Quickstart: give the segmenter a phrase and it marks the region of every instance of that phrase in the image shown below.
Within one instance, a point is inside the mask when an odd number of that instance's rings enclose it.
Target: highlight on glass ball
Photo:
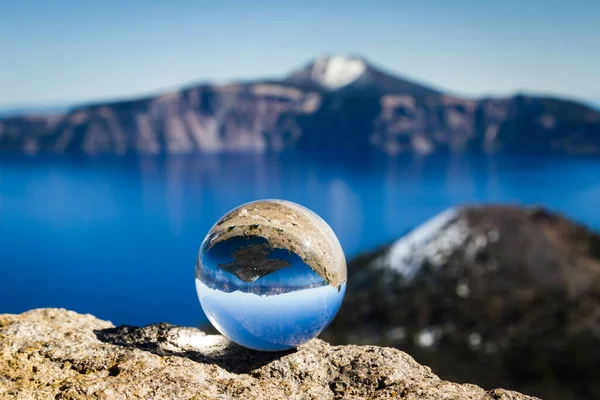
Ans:
[[[208,319],[219,332],[234,342],[247,348],[263,351],[280,351],[296,347],[318,335],[333,320],[341,305],[346,289],[346,260],[337,237],[327,223],[311,210],[292,202],[280,200],[261,200],[242,205],[227,213],[211,228],[201,246],[196,265],[196,289],[202,307]]]

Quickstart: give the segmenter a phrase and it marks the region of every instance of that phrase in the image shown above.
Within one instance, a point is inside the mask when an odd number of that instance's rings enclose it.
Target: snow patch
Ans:
[[[391,247],[387,255],[378,261],[379,266],[388,265],[403,276],[405,280],[412,280],[422,266],[425,259],[434,267],[441,266],[445,261],[447,256],[457,247],[463,245],[469,234],[467,222],[459,217],[457,209],[449,209],[434,217],[394,243]]]
[[[342,56],[333,56],[331,57],[322,57],[317,59],[314,63],[311,69],[311,78],[326,87],[333,90],[338,89],[355,81],[366,71],[367,67],[366,63],[360,59]]]
[[[423,331],[419,333],[417,341],[418,341],[419,346],[424,347],[431,347],[435,342],[435,337],[432,331]]]
[[[482,341],[481,335],[478,333],[471,333],[468,338],[469,347],[474,350],[479,349],[481,345]]]
[[[406,336],[406,332],[404,328],[402,327],[396,327],[387,331],[385,335],[386,339],[391,341],[395,341],[395,342],[404,340]]]
[[[470,289],[467,282],[465,281],[461,281],[457,284],[456,289],[456,293],[459,297],[464,298],[468,297],[470,294]]]
[[[442,330],[438,327],[431,327],[422,330],[418,333],[416,338],[417,344],[421,347],[432,347],[442,336]]]
[[[488,239],[486,235],[477,235],[474,239],[470,241],[470,242],[466,248],[465,253],[466,258],[472,262],[474,262],[477,256],[481,250],[485,248],[488,242]]]
[[[500,235],[498,231],[496,230],[492,230],[488,232],[488,239],[490,243],[494,243],[498,241],[500,237]]]

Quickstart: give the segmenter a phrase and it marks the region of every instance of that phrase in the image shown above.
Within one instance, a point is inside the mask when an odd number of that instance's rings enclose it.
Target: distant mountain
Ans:
[[[222,85],[198,85],[157,96],[76,107],[61,115],[29,115],[0,118],[0,150],[33,153],[48,151],[53,152],[102,153],[278,152],[288,149],[344,149],[381,152],[387,154],[449,152],[509,152],[600,153],[600,112],[583,104],[559,99],[524,95],[502,98],[470,99],[447,95],[437,90],[382,71],[361,58],[340,56],[320,57],[282,79],[256,81]]]
[[[42,114],[42,115],[62,113],[66,112],[71,106],[62,104],[58,104],[54,105],[26,105],[7,107],[0,107],[0,118],[4,118],[34,114],[38,115]]]
[[[393,346],[407,352],[445,379],[472,382],[485,387],[501,387],[520,391],[547,399],[600,399],[600,382],[597,378],[600,356],[596,350],[600,345],[600,235],[562,216],[538,207],[479,206],[448,209],[393,243],[372,253],[362,255],[348,262],[348,285],[342,309],[321,337],[334,344],[367,344]]]

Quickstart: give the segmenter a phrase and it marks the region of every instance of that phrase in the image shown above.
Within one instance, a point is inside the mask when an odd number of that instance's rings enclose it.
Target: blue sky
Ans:
[[[469,0],[290,1],[112,0],[95,1],[67,0],[0,0],[0,106],[58,103],[127,97],[167,90],[193,82],[213,80],[217,81],[283,75],[317,55],[328,53],[362,55],[382,68],[456,93],[476,96],[488,94],[502,95],[517,91],[558,94],[573,98],[600,99],[600,1],[511,0],[501,1]]]

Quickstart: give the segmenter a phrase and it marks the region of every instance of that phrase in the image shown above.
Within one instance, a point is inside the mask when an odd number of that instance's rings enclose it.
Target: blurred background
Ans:
[[[121,324],[143,325],[162,321],[189,326],[207,325],[192,284],[197,251],[208,229],[227,211],[249,200],[277,197],[301,203],[321,215],[338,235],[350,264],[347,304],[323,338],[335,343],[383,344],[405,349],[444,378],[521,390],[548,398],[600,398],[595,372],[600,364],[600,212],[600,3],[592,0],[515,2],[441,1],[233,1],[6,1],[0,4],[0,272],[0,313],[19,313],[36,307],[63,307]]]

